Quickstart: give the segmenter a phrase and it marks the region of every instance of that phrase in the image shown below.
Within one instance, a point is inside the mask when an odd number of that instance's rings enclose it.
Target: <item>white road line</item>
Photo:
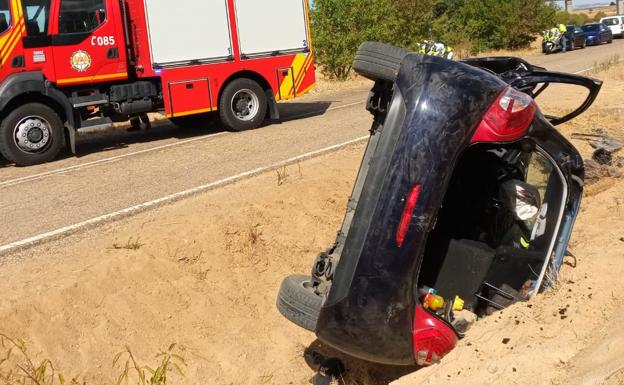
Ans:
[[[354,144],[367,140],[370,136],[364,136],[352,140],[313,151],[266,166],[258,168],[209,183],[166,196],[94,218],[21,240],[0,246],[0,255],[5,254],[42,243],[57,238],[75,233],[82,229],[102,224],[157,207],[164,204],[174,202],[193,195],[220,187],[273,170],[301,161],[335,151],[348,146]]]
[[[594,67],[590,67],[592,68],[587,68],[587,69],[575,72],[572,74],[579,74],[591,71],[592,70],[596,68]]]
[[[1,182],[0,183],[0,187],[7,187],[33,180],[41,179],[53,175],[75,170],[112,162],[118,160],[132,156],[138,155],[149,152],[156,151],[193,142],[201,140],[204,140],[227,134],[227,132],[218,133],[199,137],[159,146],[129,153],[80,164],[32,175]]]
[[[129,153],[80,164],[22,177],[0,182],[0,188],[3,188],[41,179],[71,171],[79,170],[113,162],[122,159],[151,152],[178,146],[198,141],[210,139],[222,135],[229,134],[227,131],[185,140]],[[357,102],[326,109],[328,110],[302,114],[287,118],[287,121],[294,120],[316,115],[323,112],[336,110],[351,107],[365,102]]]
[[[324,111],[320,111],[316,112],[312,112],[294,116],[292,117],[286,118],[285,122],[286,121],[289,121],[303,118],[313,116],[317,116],[318,114],[323,112]],[[338,106],[331,108],[329,108],[325,111],[331,111],[350,107],[363,104],[366,102],[362,101],[361,102],[357,102],[351,103],[344,105]]]

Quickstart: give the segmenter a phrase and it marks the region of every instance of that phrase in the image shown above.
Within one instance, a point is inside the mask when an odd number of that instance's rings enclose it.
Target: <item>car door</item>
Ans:
[[[610,29],[602,24],[600,26],[600,39],[601,43],[605,43],[609,41],[609,35]]]
[[[577,26],[575,26],[574,29],[574,34],[577,47],[578,46],[583,46],[585,43],[585,34],[581,28]]]
[[[115,0],[59,0],[53,18],[55,22],[53,26],[53,54],[55,63],[56,81],[59,86],[93,83],[103,81],[122,80],[127,78],[127,68],[125,42],[119,2]]]

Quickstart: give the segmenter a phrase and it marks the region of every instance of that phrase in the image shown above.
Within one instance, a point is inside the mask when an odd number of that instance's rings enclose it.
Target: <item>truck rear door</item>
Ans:
[[[116,0],[58,0],[52,14],[52,42],[56,76],[56,83],[60,86],[94,83],[108,81],[123,80],[127,78],[127,61],[123,23],[120,2]]]

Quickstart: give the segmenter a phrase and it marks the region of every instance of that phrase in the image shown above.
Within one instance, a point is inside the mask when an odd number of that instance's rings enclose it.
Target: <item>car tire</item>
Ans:
[[[44,104],[38,103],[28,103],[13,110],[3,119],[0,125],[0,153],[9,161],[19,166],[28,166],[45,163],[55,159],[60,152],[65,146],[65,135],[63,122],[58,114],[51,108]]]
[[[258,83],[251,79],[247,78],[239,78],[229,83],[224,89],[219,101],[219,114],[220,120],[229,130],[239,132],[258,128],[263,122],[266,116],[268,108],[268,103],[266,94],[263,89]]]
[[[201,129],[205,128],[213,123],[217,119],[217,115],[214,113],[205,113],[201,114],[179,117],[174,117],[169,120],[175,125],[181,128],[188,129]]]
[[[306,285],[310,283],[310,276],[293,275],[285,278],[281,285],[278,296],[277,303],[277,307],[280,313],[286,318],[295,324],[309,331],[315,331],[320,312],[322,305],[322,297],[313,292],[313,289]]]
[[[398,74],[402,61],[409,52],[401,48],[390,45],[377,42],[363,42],[360,46],[356,53],[355,59],[353,65],[354,70],[357,74],[374,81],[380,80],[393,82]]]
[[[570,51],[574,51],[576,50],[576,46],[573,40],[570,44],[569,52]]]

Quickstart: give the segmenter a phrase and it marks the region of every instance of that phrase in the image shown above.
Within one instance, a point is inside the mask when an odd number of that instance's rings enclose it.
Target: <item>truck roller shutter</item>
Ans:
[[[236,15],[241,55],[246,56],[253,56],[268,55],[278,53],[301,52],[309,49],[306,7],[303,0],[235,0]]]
[[[230,59],[232,55],[231,34],[230,34],[228,9],[226,0],[145,0],[152,59],[152,63],[156,66],[162,66],[192,62],[206,62]]]

